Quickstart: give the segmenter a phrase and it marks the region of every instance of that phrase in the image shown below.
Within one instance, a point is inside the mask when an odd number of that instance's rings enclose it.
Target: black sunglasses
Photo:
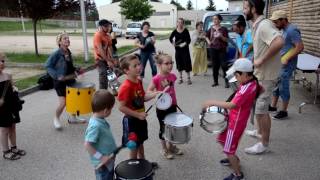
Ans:
[[[0,60],[2,63],[5,63],[5,60]]]

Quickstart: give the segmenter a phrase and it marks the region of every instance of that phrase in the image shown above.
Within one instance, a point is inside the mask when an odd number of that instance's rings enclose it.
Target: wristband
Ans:
[[[102,155],[100,152],[96,151],[96,153],[92,156],[95,157],[97,159],[101,159]]]

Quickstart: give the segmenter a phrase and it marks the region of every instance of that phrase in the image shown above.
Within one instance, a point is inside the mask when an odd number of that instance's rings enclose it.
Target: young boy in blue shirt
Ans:
[[[94,167],[100,166],[100,164],[104,164],[100,168],[95,169],[96,179],[99,180],[113,180],[114,176],[114,167],[115,157],[110,155],[117,149],[116,145],[115,140],[112,134],[111,129],[109,124],[105,118],[110,115],[115,102],[115,98],[111,93],[104,89],[100,89],[94,94],[91,105],[92,105],[93,114],[89,121],[89,123],[85,133],[85,141],[84,145],[90,156],[91,162]]]

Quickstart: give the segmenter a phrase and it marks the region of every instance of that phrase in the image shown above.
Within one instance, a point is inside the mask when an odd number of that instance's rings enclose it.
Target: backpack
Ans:
[[[42,90],[48,90],[52,89],[54,85],[53,84],[53,80],[49,74],[48,73],[43,75],[38,79],[39,89]]]

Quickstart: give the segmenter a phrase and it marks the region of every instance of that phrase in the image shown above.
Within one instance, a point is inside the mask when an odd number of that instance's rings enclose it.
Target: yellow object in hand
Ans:
[[[296,48],[290,48],[292,49],[288,49],[290,50],[288,51],[282,56],[281,57],[281,63],[283,64],[287,64],[288,60],[289,62],[289,57],[292,57],[293,52],[294,54],[294,49]]]

